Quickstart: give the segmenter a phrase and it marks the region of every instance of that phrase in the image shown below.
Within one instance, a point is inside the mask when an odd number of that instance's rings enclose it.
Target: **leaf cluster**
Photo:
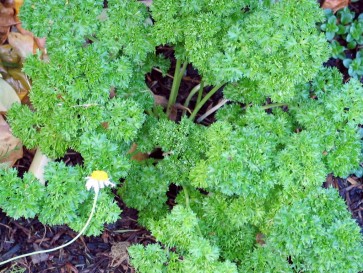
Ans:
[[[348,75],[359,80],[363,75],[363,69],[362,52],[358,50],[354,53],[355,57],[353,58],[347,53],[351,50],[355,51],[359,46],[363,44],[363,15],[355,16],[357,15],[346,6],[343,10],[338,11],[336,15],[330,10],[325,10],[326,16],[326,22],[320,26],[321,30],[325,32],[326,37],[331,43],[332,53],[332,57],[343,61],[343,65],[348,69]]]
[[[317,188],[304,198],[295,201],[290,205],[283,208],[276,214],[272,228],[271,233],[263,247],[260,246],[252,252],[249,260],[241,265],[240,272],[353,272],[357,272],[361,270],[362,265],[358,262],[359,256],[356,251],[362,248],[362,240],[359,229],[354,220],[350,219],[349,213],[345,208],[345,203],[334,189],[325,189]],[[346,256],[347,251],[351,251],[349,257]],[[329,206],[329,213],[325,210]],[[289,257],[290,262],[285,258]]]
[[[340,73],[335,69],[323,68],[312,82],[296,87],[296,97],[283,109],[271,105],[242,107],[236,103],[229,104],[217,112],[218,121],[199,132],[196,124],[194,129],[205,144],[198,143],[185,125],[185,118],[178,124],[164,120],[155,121],[141,130],[145,135],[140,140],[142,151],[152,151],[151,147],[158,147],[167,152],[163,159],[138,163],[138,168],[143,164],[147,165],[148,177],[126,181],[120,192],[127,204],[140,209],[141,221],[165,248],[158,246],[143,247],[135,246],[131,248],[132,262],[140,272],[152,272],[148,263],[152,262],[163,272],[168,272],[170,265],[174,269],[175,258],[182,266],[189,263],[190,254],[203,253],[204,243],[215,249],[219,262],[236,263],[239,272],[297,272],[301,271],[316,272],[334,271],[354,272],[362,266],[356,256],[346,262],[343,256],[328,254],[333,243],[337,252],[343,253],[352,240],[358,239],[351,247],[357,252],[362,249],[358,227],[350,218],[344,203],[335,191],[319,189],[329,173],[345,177],[357,168],[362,159],[362,142],[358,125],[363,122],[362,117],[363,89],[360,83],[353,79],[344,85]],[[177,205],[168,213],[165,208],[167,186],[172,182],[182,187],[175,200]],[[181,167],[182,154],[194,151],[194,162],[186,168]],[[162,258],[152,261],[143,257],[151,248],[157,248]],[[186,173],[180,174],[171,168],[164,168],[174,154],[179,156],[172,165]],[[192,263],[196,270],[202,270],[207,266],[193,257]],[[302,249],[301,241],[309,239],[309,250]],[[326,209],[330,202],[337,206],[332,213]],[[322,225],[322,230],[313,223],[306,225],[310,218]],[[153,197],[155,190],[164,195],[162,199]],[[132,184],[134,191],[143,198],[136,197],[129,191]],[[262,233],[265,237],[264,243],[256,240]],[[335,225],[339,233],[331,233],[330,227],[335,230]],[[198,242],[199,246],[196,253],[194,242]],[[345,270],[341,269],[341,264],[348,265]],[[351,239],[349,233],[354,233],[355,239]],[[286,234],[296,228],[296,233]],[[324,237],[325,232],[330,234],[329,238]],[[282,235],[276,235],[283,229]],[[216,272],[211,268],[207,272]],[[290,256],[292,263],[287,263]],[[144,172],[137,168],[138,173]],[[288,249],[281,249],[288,245]]]
[[[84,160],[82,166],[72,167],[51,165],[46,168],[47,186],[39,192],[43,203],[37,203],[40,208],[32,214],[23,212],[18,216],[31,217],[37,214],[42,222],[51,225],[65,223],[79,231],[87,219],[92,203],[92,199],[84,188],[84,178],[95,170],[105,170],[116,183],[128,174],[131,164],[128,152],[145,120],[144,111],[153,107],[153,97],[144,80],[144,76],[151,68],[159,63],[162,68],[168,67],[166,61],[155,54],[155,43],[150,34],[152,23],[145,6],[137,1],[108,1],[108,7],[104,9],[104,1],[72,1],[65,4],[58,1],[26,1],[22,7],[21,18],[26,28],[30,29],[39,37],[46,37],[49,61],[41,60],[39,54],[28,57],[24,65],[24,70],[28,76],[32,78],[32,90],[30,94],[31,107],[24,105],[16,105],[8,111],[8,119],[14,135],[22,139],[26,148],[38,148],[51,159],[61,158],[69,148],[81,153]],[[120,210],[114,202],[111,192],[101,194],[95,218],[87,234],[99,234],[105,222],[114,222],[119,216]],[[13,187],[27,181],[19,182],[20,178],[12,181]],[[9,211],[9,215],[17,216],[16,212]],[[12,184],[8,184],[7,191],[11,188]],[[35,203],[37,197],[33,197]]]
[[[198,70],[207,84],[217,85],[222,83],[237,82],[237,87],[227,94],[233,93],[232,100],[247,89],[251,95],[240,99],[241,103],[260,102],[267,96],[271,97],[273,101],[285,101],[293,98],[294,86],[299,83],[312,79],[317,72],[321,64],[328,56],[327,44],[322,34],[318,34],[315,23],[324,19],[324,14],[317,6],[316,1],[300,1],[297,9],[296,3],[291,1],[237,1],[233,0],[215,1],[176,1],[168,2],[155,0],[151,8],[155,24],[153,29],[158,42],[164,44],[168,43],[175,45],[177,57],[192,63]]]

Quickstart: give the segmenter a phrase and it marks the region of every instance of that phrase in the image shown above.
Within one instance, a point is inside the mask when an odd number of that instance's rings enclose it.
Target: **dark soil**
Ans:
[[[363,212],[363,178],[358,178],[354,176],[351,176],[346,179],[339,178],[329,175],[326,181],[323,186],[326,187],[333,187],[338,190],[341,196],[346,202],[348,206],[348,210],[351,212],[353,217],[357,222],[361,228],[361,232],[363,236],[363,220],[362,216]]]
[[[137,211],[127,208],[120,202],[123,212],[120,220],[113,224],[106,227],[102,235],[98,237],[82,237],[77,241],[71,245],[58,251],[43,254],[21,259],[16,261],[17,265],[25,269],[23,272],[70,272],[74,273],[109,272],[126,272],[130,273],[135,271],[129,264],[126,248],[128,245],[136,243],[147,244],[153,242],[153,239],[146,230],[137,225]],[[14,256],[42,249],[49,249],[63,244],[69,241],[75,237],[77,233],[64,226],[51,227],[42,225],[37,219],[29,220],[20,219],[16,221],[0,213],[0,248],[1,260],[5,260]],[[0,272],[10,272],[11,265],[0,267]]]

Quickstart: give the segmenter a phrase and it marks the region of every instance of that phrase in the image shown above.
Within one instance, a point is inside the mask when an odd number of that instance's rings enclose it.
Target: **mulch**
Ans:
[[[120,204],[123,209],[120,220],[111,225],[107,225],[101,236],[95,237],[81,237],[74,243],[67,247],[57,251],[21,259],[16,261],[17,265],[25,270],[20,272],[40,272],[38,273],[52,272],[93,273],[100,272],[131,273],[136,271],[129,265],[129,262],[126,248],[131,244],[137,243],[146,244],[150,243],[154,241],[149,232],[137,225],[137,211],[126,208]],[[57,226],[51,227],[43,225],[36,219],[27,220],[23,219],[15,220],[8,217],[0,211],[0,255],[2,260],[4,260],[20,254],[29,253],[36,250],[49,249],[63,244],[74,238],[78,234],[65,226]],[[11,264],[0,267],[0,272],[10,272]]]
[[[323,187],[333,187],[338,190],[340,195],[345,201],[348,207],[349,212],[351,212],[353,217],[361,228],[361,232],[363,236],[363,178],[358,178],[354,176],[350,176],[345,179],[334,176],[330,174],[327,178],[325,184],[324,182]]]

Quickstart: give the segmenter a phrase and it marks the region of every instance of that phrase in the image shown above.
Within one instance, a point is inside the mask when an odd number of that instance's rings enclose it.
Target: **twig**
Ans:
[[[204,114],[197,119],[197,123],[199,123],[205,119],[207,117],[216,111],[224,105],[230,100],[227,99],[222,99],[219,103],[210,109]]]

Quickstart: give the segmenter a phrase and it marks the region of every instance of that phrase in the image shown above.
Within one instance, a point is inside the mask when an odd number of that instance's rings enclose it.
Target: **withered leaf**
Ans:
[[[16,25],[17,21],[15,15],[15,9],[14,9],[11,4],[10,6],[1,3],[0,1],[0,45],[3,44],[6,40],[11,26]]]
[[[9,125],[7,124],[2,115],[0,115],[0,163],[5,163],[10,167],[14,165],[17,160],[23,157],[23,155],[22,144],[20,140],[12,135]]]
[[[145,159],[149,158],[149,155],[145,153],[138,152],[136,151],[137,149],[137,144],[135,143],[133,143],[129,151],[128,150],[128,154],[129,154],[133,155],[130,157],[134,160],[139,161],[147,160]]]
[[[35,47],[34,43],[34,39],[32,36],[28,35],[24,35],[20,33],[12,32],[11,31],[8,35],[8,41],[9,43],[14,49],[18,55],[19,56],[24,59],[25,58],[29,55],[33,54],[34,52]]]
[[[334,13],[339,10],[349,5],[349,0],[325,0],[323,4],[322,3],[322,8],[325,9],[329,9],[333,10]]]
[[[19,63],[21,62],[21,58],[20,57],[11,45],[7,44],[5,45],[1,45],[0,48],[0,59],[5,67],[19,67]]]
[[[28,95],[31,88],[30,83],[26,75],[22,72],[20,68],[9,68],[6,72],[4,79],[15,91],[22,102],[23,102],[28,99],[27,98],[27,94]]]
[[[4,79],[0,78],[0,112],[5,112],[10,108],[13,103],[20,103],[20,100],[14,89],[7,83]]]
[[[24,1],[22,0],[15,0],[14,3],[14,7],[16,11],[16,14],[19,14],[20,7],[22,6]]]

